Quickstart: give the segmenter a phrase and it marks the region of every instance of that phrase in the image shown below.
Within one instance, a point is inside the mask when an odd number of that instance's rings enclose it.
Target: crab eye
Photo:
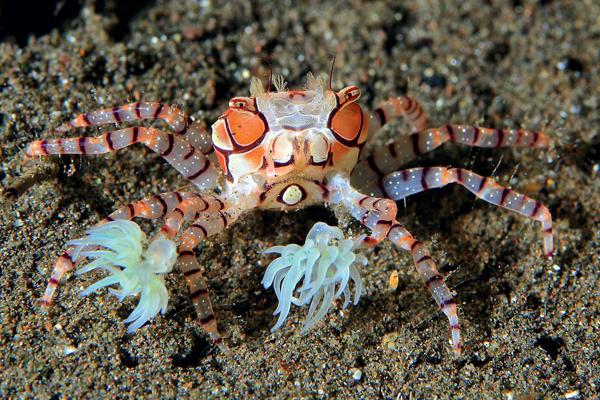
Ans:
[[[341,104],[345,104],[347,103],[356,101],[360,96],[361,92],[359,88],[355,86],[351,86],[346,88],[345,88],[339,92],[340,98],[341,100]]]
[[[240,109],[244,109],[248,108],[248,103],[245,99],[239,98],[234,98],[229,101],[229,107],[231,108]]]

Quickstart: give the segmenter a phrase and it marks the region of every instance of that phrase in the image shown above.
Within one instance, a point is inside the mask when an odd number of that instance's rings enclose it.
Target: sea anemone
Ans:
[[[267,288],[273,285],[279,303],[273,315],[280,314],[277,322],[271,331],[279,330],[289,313],[291,304],[302,306],[310,303],[307,317],[300,332],[305,333],[324,317],[334,301],[344,294],[344,309],[350,302],[352,297],[349,283],[351,279],[354,283],[354,306],[358,303],[363,287],[362,281],[357,268],[358,264],[366,265],[367,261],[365,257],[353,252],[361,245],[364,235],[353,240],[349,238],[344,238],[343,232],[338,228],[318,221],[310,230],[303,246],[292,244],[284,246],[275,246],[264,250],[266,254],[277,253],[281,255],[269,264],[262,281],[263,286]]]
[[[146,237],[135,222],[118,220],[109,222],[86,231],[85,237],[69,241],[67,245],[75,247],[72,258],[75,260],[84,257],[94,260],[77,270],[77,276],[98,269],[106,271],[109,275],[86,288],[80,295],[86,296],[106,286],[119,285],[119,289],[109,287],[109,291],[121,301],[127,296],[140,295],[139,303],[124,323],[130,323],[126,332],[132,333],[158,314],[166,312],[168,301],[168,292],[165,285],[164,274],[171,271],[177,259],[177,250],[174,242],[166,239],[159,238],[151,242],[143,252],[143,243]]]

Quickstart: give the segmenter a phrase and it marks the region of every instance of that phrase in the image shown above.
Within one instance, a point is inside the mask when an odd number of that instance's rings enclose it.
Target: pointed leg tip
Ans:
[[[223,340],[222,337],[218,336],[219,337],[211,337],[212,341],[215,346],[219,348],[219,349],[223,354],[227,355],[231,354],[231,352],[228,347]]]
[[[462,345],[460,342],[456,344],[453,344],[452,349],[453,349],[453,353],[457,356],[461,356],[462,352]]]

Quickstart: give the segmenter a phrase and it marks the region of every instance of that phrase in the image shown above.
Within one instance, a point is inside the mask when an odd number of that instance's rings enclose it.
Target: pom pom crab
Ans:
[[[400,248],[411,252],[415,268],[450,323],[453,350],[460,353],[461,341],[456,302],[423,243],[414,238],[396,218],[396,201],[416,193],[454,183],[461,185],[483,200],[542,222],[545,254],[551,256],[553,252],[551,215],[547,208],[538,202],[466,169],[439,167],[400,169],[403,164],[448,142],[480,147],[526,146],[545,147],[549,139],[540,132],[517,129],[493,129],[467,125],[448,125],[427,129],[424,113],[417,102],[406,96],[389,99],[369,114],[356,102],[360,96],[359,87],[351,86],[335,92],[324,79],[318,79],[309,74],[304,90],[287,90],[282,78],[275,79],[276,92],[264,88],[260,80],[253,78],[250,88],[251,97],[237,97],[230,100],[228,108],[213,125],[211,135],[177,108],[154,102],[139,102],[82,114],[58,129],[62,132],[74,128],[150,119],[166,121],[174,132],[170,133],[151,128],[135,126],[109,132],[97,137],[43,139],[30,143],[25,150],[28,157],[67,154],[91,155],[112,152],[136,143],[142,143],[160,155],[195,186],[195,191],[177,191],[155,195],[120,208],[99,223],[138,218],[164,218],[164,223],[153,240],[178,240],[178,267],[186,279],[200,324],[216,345],[225,348],[212,307],[205,278],[193,249],[208,237],[224,230],[246,212],[255,209],[291,210],[315,204],[336,204],[344,207],[370,231],[361,241],[363,246],[373,246],[387,238]],[[71,242],[57,261],[42,300],[42,307],[48,309],[61,276],[75,267],[82,257],[81,248]],[[405,116],[414,131],[368,153],[362,151],[365,144],[389,121],[400,116]],[[293,287],[285,293],[292,296]]]

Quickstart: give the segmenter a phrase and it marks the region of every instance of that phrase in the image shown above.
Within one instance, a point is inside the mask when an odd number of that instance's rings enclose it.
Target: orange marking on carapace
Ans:
[[[351,103],[340,109],[334,116],[331,122],[331,128],[337,134],[347,141],[354,141],[361,132],[363,115],[360,106],[355,103]]]
[[[265,132],[266,128],[265,124],[258,114],[254,114],[250,112],[239,110],[231,110],[226,114],[229,130],[231,132],[232,140],[240,146],[247,146],[253,144],[262,137]]]

